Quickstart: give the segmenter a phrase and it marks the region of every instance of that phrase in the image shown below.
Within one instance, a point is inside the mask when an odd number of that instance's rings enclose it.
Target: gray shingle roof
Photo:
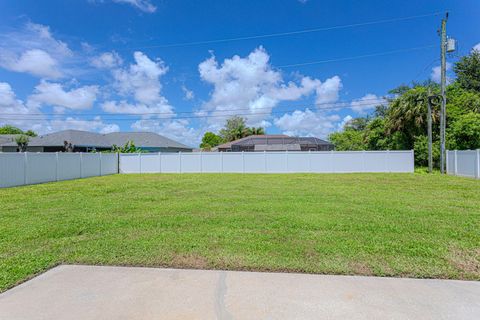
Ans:
[[[110,144],[115,144],[119,146],[124,145],[127,141],[132,140],[137,147],[164,147],[181,148],[185,148],[192,149],[185,145],[168,138],[155,133],[149,132],[115,132],[104,135]]]
[[[63,146],[65,140],[75,146],[101,147],[108,148],[114,144],[118,146],[122,146],[128,141],[133,141],[137,147],[149,147],[168,148],[166,147],[191,149],[191,148],[178,142],[152,132],[119,132],[106,134],[102,134],[78,130],[65,130],[33,138],[30,138],[28,146]],[[16,143],[9,143],[5,145],[16,145]]]
[[[293,137],[285,135],[253,135],[247,137],[230,142],[217,146],[217,148],[229,148],[233,145],[243,145],[241,146],[250,145],[259,145],[257,144],[266,145],[273,145],[277,144],[284,145],[294,144],[303,145],[309,144],[326,145],[331,145],[331,143],[327,141],[314,137]]]
[[[14,142],[15,142],[15,138],[18,136],[20,136],[20,134],[0,134],[0,146]],[[16,143],[15,144],[16,146]]]

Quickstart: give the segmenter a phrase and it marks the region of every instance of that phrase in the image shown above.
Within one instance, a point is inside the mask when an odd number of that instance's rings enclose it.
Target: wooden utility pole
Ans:
[[[440,124],[440,169],[442,174],[446,173],[445,172],[445,142],[446,134],[445,136],[446,126],[446,55],[447,43],[446,26],[448,17],[448,13],[447,11],[445,18],[442,19],[441,28],[441,95],[442,101],[441,101]]]

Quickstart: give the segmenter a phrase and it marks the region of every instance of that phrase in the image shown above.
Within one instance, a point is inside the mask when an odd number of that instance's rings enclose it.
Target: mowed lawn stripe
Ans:
[[[456,177],[420,174],[245,174],[145,174],[141,175],[117,175],[5,189],[0,189],[0,290],[4,290],[59,263],[115,265],[162,266],[319,273],[463,279],[480,279],[480,181]]]

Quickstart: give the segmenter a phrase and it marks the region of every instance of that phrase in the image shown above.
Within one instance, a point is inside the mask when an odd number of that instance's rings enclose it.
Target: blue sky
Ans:
[[[381,103],[389,90],[401,84],[438,77],[439,51],[437,31],[442,15],[432,15],[449,9],[448,34],[458,40],[459,52],[448,59],[453,63],[459,54],[466,54],[480,42],[480,2],[475,0],[453,1],[330,1],[308,0],[243,1],[117,0],[47,0],[0,1],[0,125],[7,123],[44,133],[65,129],[78,129],[102,132],[121,131],[154,131],[196,147],[205,131],[217,131],[229,116],[236,114],[246,117],[249,125],[265,127],[267,132],[326,137],[330,132],[339,130],[347,119],[371,112],[375,104]],[[291,33],[305,30],[310,32]]]

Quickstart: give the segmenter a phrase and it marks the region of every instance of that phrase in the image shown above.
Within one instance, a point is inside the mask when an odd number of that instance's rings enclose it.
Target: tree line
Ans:
[[[329,139],[335,146],[336,150],[414,150],[416,165],[427,166],[428,158],[427,113],[427,97],[432,94],[440,94],[440,85],[431,81],[421,83],[414,83],[410,85],[402,85],[390,91],[393,96],[383,105],[377,106],[373,114],[352,119],[345,124],[342,131],[330,134]],[[474,49],[470,54],[461,58],[454,65],[453,70],[455,75],[446,88],[447,105],[446,130],[446,149],[475,149],[480,148],[480,52]],[[435,166],[439,167],[440,149],[440,103],[433,106],[432,114],[433,142],[433,158]]]

